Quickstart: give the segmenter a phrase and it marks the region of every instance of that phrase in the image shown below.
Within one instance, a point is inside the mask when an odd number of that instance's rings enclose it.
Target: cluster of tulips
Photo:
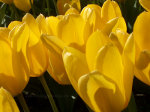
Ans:
[[[127,27],[118,4],[114,1],[108,0],[105,1],[102,7],[94,4],[90,4],[83,8],[80,13],[80,4],[74,6],[75,3],[70,3],[70,0],[68,0],[68,10],[61,10],[63,15],[45,17],[41,14],[35,19],[31,14],[27,13],[22,19],[22,21],[12,21],[7,27],[0,27],[0,62],[4,64],[0,64],[0,112],[18,112],[19,110],[12,96],[15,96],[21,93],[28,83],[30,77],[41,77],[45,71],[48,71],[52,78],[60,84],[71,84],[76,91],[86,104],[95,112],[120,112],[127,107],[130,100],[134,75],[146,84],[150,85],[150,77],[149,73],[150,67],[150,25],[150,0],[140,0],[140,3],[146,10],[138,16],[134,24],[133,33],[129,34],[127,32]],[[3,2],[10,3],[14,2],[16,6],[20,7],[18,0],[13,0],[9,2],[2,0]],[[23,10],[26,11],[30,9],[30,4],[29,7]],[[28,2],[25,4],[29,4],[29,0]],[[23,0],[20,2],[27,1]]]

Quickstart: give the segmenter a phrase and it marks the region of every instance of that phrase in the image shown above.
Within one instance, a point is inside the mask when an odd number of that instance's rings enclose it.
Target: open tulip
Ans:
[[[14,99],[9,92],[2,87],[0,89],[0,112],[19,112],[18,106],[17,105]]]
[[[41,32],[40,31],[38,23],[36,21],[33,16],[27,13],[24,17],[23,16],[22,22],[16,21],[13,22],[8,26],[11,30],[12,28],[10,35],[11,35],[12,47],[15,51],[20,52],[22,52],[25,57],[26,62],[30,70],[30,76],[35,77],[42,75],[47,69],[48,65],[48,52],[47,50],[40,39]]]
[[[0,28],[0,49],[1,47],[0,54],[0,86],[2,86],[6,89],[14,96],[15,96],[23,91],[23,90],[27,84],[29,79],[29,70],[25,62],[25,57],[21,55],[23,54],[18,52],[17,52],[12,49],[11,46],[11,42],[8,36],[10,32],[11,31],[7,28]]]
[[[81,10],[80,1],[81,0],[57,0],[57,7],[60,15],[61,14],[65,14],[65,13],[68,9],[73,8],[77,9],[79,12]]]
[[[120,52],[118,48],[112,43],[110,38],[104,33],[100,31],[95,31],[89,38],[86,45],[86,53],[84,53],[74,48],[70,47],[65,47],[62,54],[63,58],[64,65],[70,81],[72,85],[77,92],[86,103],[96,112],[119,112],[125,108],[128,104],[130,99],[131,94],[134,70],[133,71],[134,65],[134,44],[133,35],[129,36],[123,48],[122,52]]]
[[[0,2],[3,2],[9,4],[14,3],[15,6],[19,9],[23,11],[28,12],[31,8],[31,7],[30,0],[0,0]],[[33,0],[31,0],[31,1],[33,4]]]
[[[149,73],[150,67],[149,69],[150,65],[150,44],[149,46],[150,40],[150,31],[149,33],[150,25],[150,12],[142,12],[137,18],[134,25],[133,32],[135,38],[136,46],[136,58],[135,73],[136,77],[145,83],[149,85],[150,85],[150,77]]]

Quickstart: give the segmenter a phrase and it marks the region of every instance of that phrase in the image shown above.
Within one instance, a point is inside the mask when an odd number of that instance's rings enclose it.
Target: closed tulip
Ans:
[[[18,106],[17,105],[14,99],[9,92],[2,87],[0,89],[0,112],[19,112]]]
[[[130,99],[132,88],[133,76],[134,72],[133,67],[134,69],[134,44],[133,35],[129,36],[123,48],[122,52],[119,51],[118,47],[117,47],[113,44],[111,39],[104,33],[100,31],[95,31],[89,38],[86,45],[86,52],[84,53],[74,48],[70,47],[65,47],[62,54],[63,58],[64,65],[70,81],[72,85],[77,92],[84,101],[96,112],[119,112],[123,110],[128,104]]]
[[[9,4],[14,3],[15,6],[19,9],[23,11],[28,12],[31,8],[31,7],[30,0],[0,0],[0,2],[3,2]],[[33,0],[31,0],[31,1],[33,4]]]
[[[10,30],[11,28],[12,30],[10,34],[11,35],[12,47],[15,51],[20,52],[22,52],[24,57],[25,57],[26,62],[30,70],[30,76],[35,77],[37,77],[43,74],[46,70],[48,66],[48,52],[47,50],[41,41],[40,38],[41,33],[39,27],[38,23],[36,21],[33,16],[27,13],[24,17],[23,16],[22,22],[16,21],[12,22],[9,26]]]
[[[15,96],[23,91],[23,90],[27,84],[29,79],[29,70],[25,61],[25,58],[21,52],[17,52],[11,48],[11,42],[8,36],[10,32],[11,31],[7,28],[0,28],[0,49],[1,47],[0,54],[0,86],[2,86],[6,89],[14,96]]]
[[[135,38],[136,46],[136,58],[135,73],[136,77],[145,83],[149,85],[150,85],[150,78],[149,71],[150,69],[149,70],[150,63],[149,65],[150,61],[150,44],[149,46],[150,40],[150,34],[149,30],[150,26],[149,27],[150,21],[150,14],[149,10],[148,12],[146,12],[145,11],[141,13],[137,18],[134,25],[133,32]],[[141,0],[142,3],[146,5],[144,1],[145,0]],[[148,4],[147,5],[148,7]]]

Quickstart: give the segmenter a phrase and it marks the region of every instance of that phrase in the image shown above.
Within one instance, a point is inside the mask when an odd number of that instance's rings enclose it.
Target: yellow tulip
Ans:
[[[69,47],[65,47],[62,54],[63,58],[64,65],[70,81],[72,85],[77,92],[86,103],[96,112],[119,112],[123,110],[128,104],[130,99],[132,88],[133,77],[134,59],[134,44],[133,35],[129,36],[123,48],[123,49],[122,53],[120,53],[118,48],[112,43],[110,38],[104,33],[100,31],[95,31],[89,38],[86,45],[86,53],[84,53],[74,48]]]
[[[135,38],[136,46],[136,58],[135,73],[136,77],[145,83],[149,85],[150,85],[150,77],[149,72],[150,62],[149,64],[150,60],[150,44],[149,46],[150,38],[150,34],[149,30],[150,26],[150,12],[144,12],[140,14],[137,18],[134,25],[133,32]]]
[[[14,96],[15,96],[23,91],[23,90],[27,84],[29,79],[29,70],[24,59],[26,58],[24,57],[23,57],[21,52],[17,52],[12,49],[11,46],[11,42],[8,36],[10,32],[11,31],[7,28],[0,28],[0,49],[1,47],[0,54],[0,86],[2,86],[6,89]]]
[[[40,33],[39,25],[32,15],[31,15],[27,13],[24,17],[23,16],[22,22],[17,22],[15,21],[11,23],[8,27],[12,30],[10,34],[11,36],[12,46],[14,50],[18,52],[22,52],[27,64],[30,69],[30,76],[35,77],[37,77],[43,74],[46,70],[48,66],[48,52],[44,45],[43,44],[40,39],[41,31]]]
[[[150,11],[150,1],[148,0],[139,0],[139,2],[142,6],[142,7],[148,11]]]
[[[83,20],[83,18],[78,14],[69,14],[67,15],[66,15],[62,18],[59,21],[58,17],[50,17],[48,23],[51,23],[53,24],[50,24],[54,26],[52,27],[50,26],[52,30],[52,28],[56,29],[56,31],[52,31],[55,36],[51,36],[45,35],[42,36],[42,40],[50,51],[49,57],[50,59],[48,71],[51,75],[58,83],[63,84],[68,84],[71,82],[68,80],[68,76],[66,75],[66,71],[65,71],[62,59],[62,56],[61,56],[64,46],[72,46],[81,50],[84,50],[85,46],[85,41],[86,43],[87,39],[91,32],[89,24]],[[58,21],[56,23],[56,24],[52,23],[53,21],[52,20]]]
[[[102,8],[100,6],[93,4],[88,5],[84,8],[83,9],[81,12],[81,16],[82,16],[84,20],[89,21],[90,25],[93,26],[93,30],[96,31],[97,29],[102,30],[108,22],[112,20],[113,19],[118,17],[119,18],[118,22],[114,28],[113,30],[116,30],[116,28],[120,28],[124,30],[125,33],[127,29],[125,21],[123,17],[122,16],[121,11],[118,4],[114,1],[108,0],[106,0],[103,5]]]
[[[17,105],[14,99],[9,92],[2,87],[0,89],[0,112],[19,112],[18,106]]]
[[[89,5],[87,9],[88,10],[93,10],[93,12],[95,11],[95,13],[91,13],[90,11],[83,11],[86,10],[86,8],[84,8],[80,15],[75,12],[69,12],[69,14],[63,16],[51,17],[46,18],[46,22],[48,25],[51,32],[51,34],[45,35],[42,36],[42,40],[49,50],[50,52],[49,59],[50,57],[50,63],[48,69],[48,71],[51,75],[58,83],[63,84],[69,84],[70,82],[66,73],[62,59],[62,57],[61,55],[64,47],[66,46],[70,46],[76,48],[81,51],[84,52],[85,52],[85,46],[87,41],[89,37],[93,31],[98,29],[97,27],[93,28],[94,24],[96,25],[97,21],[95,20],[99,20],[101,16],[97,14],[101,13],[100,7],[97,5]],[[118,38],[118,44],[119,42],[122,47],[123,43],[123,39],[126,40],[123,38],[122,40],[124,33],[119,33],[119,31],[124,32],[126,32],[126,24],[123,18],[124,17],[119,17],[111,19],[106,23],[105,23],[101,29],[106,35],[111,35],[109,34],[113,31],[114,34],[118,36],[119,34],[121,38]],[[92,15],[97,17],[93,17],[91,16],[87,17],[88,15],[87,13],[94,14]],[[111,3],[111,1],[107,1],[107,3]],[[54,35],[52,36],[47,36],[49,35]],[[58,62],[57,64],[55,61],[55,60]]]
[[[80,1],[81,0],[57,0],[57,7],[60,15],[61,14],[65,14],[65,13],[68,9],[73,8],[77,9],[79,12],[81,10]]]
[[[12,0],[0,0],[0,2],[4,2],[5,3],[10,4],[14,1]]]

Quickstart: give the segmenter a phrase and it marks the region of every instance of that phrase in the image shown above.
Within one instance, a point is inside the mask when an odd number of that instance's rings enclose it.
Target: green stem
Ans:
[[[36,16],[35,11],[32,3],[31,0],[30,1],[31,8],[34,16],[35,18]]]
[[[43,75],[39,77],[39,79],[41,83],[44,88],[47,95],[50,103],[54,112],[59,112],[56,105],[50,90],[48,86],[44,77],[44,75]]]
[[[57,16],[59,14],[58,11],[57,7],[56,2],[57,1],[53,0],[54,5]]]
[[[49,0],[46,0],[46,2],[48,10],[48,16],[50,16],[50,9]]]
[[[25,112],[30,112],[25,100],[23,94],[22,93],[17,96],[17,97],[24,111]]]

